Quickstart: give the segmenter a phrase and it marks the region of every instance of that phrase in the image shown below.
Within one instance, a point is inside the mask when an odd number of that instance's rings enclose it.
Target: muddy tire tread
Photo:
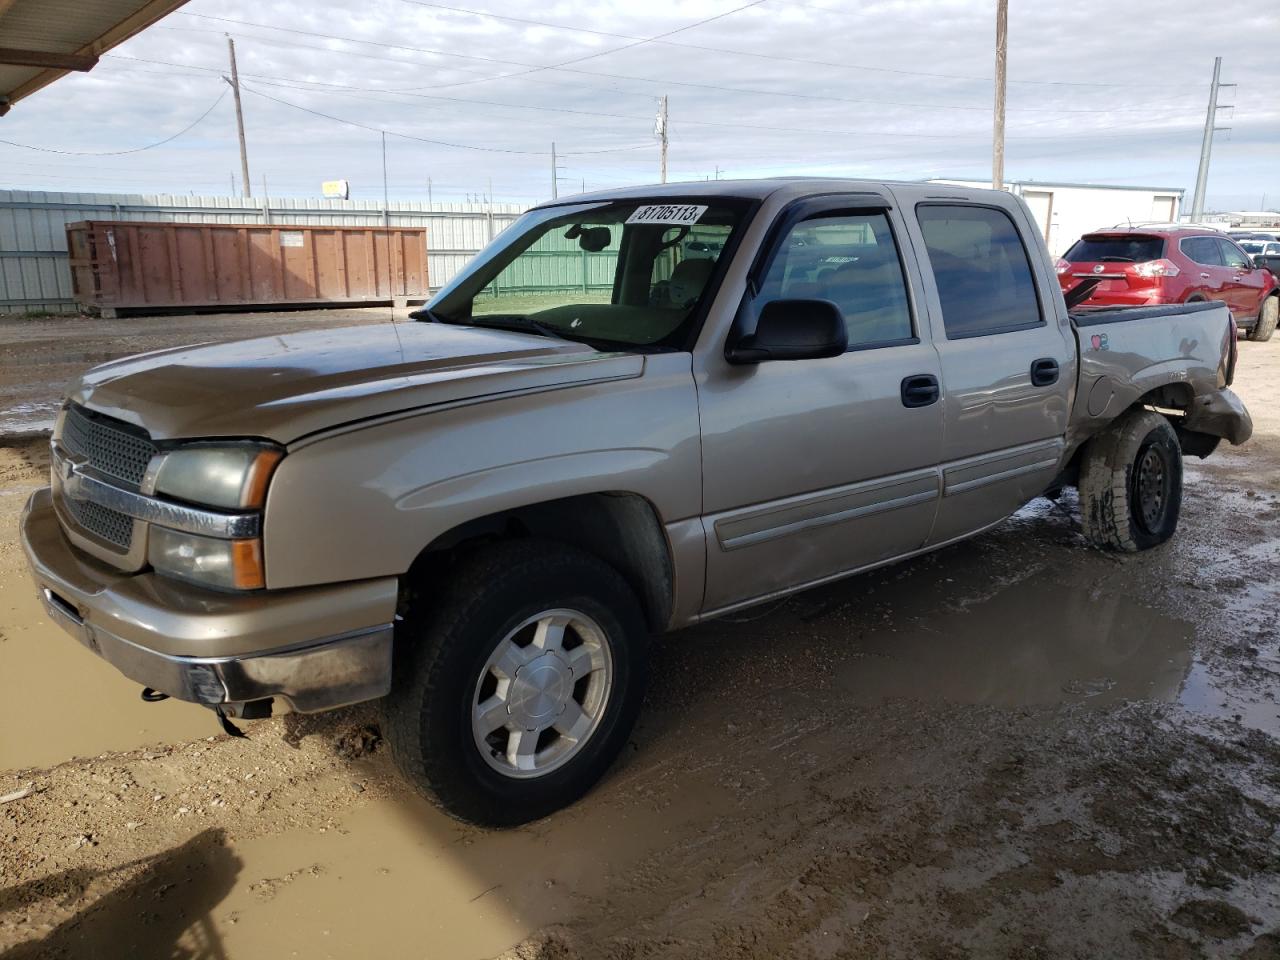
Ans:
[[[1178,445],[1176,433],[1165,417],[1151,410],[1139,409],[1125,414],[1108,428],[1088,441],[1083,450],[1078,486],[1083,532],[1094,547],[1123,552],[1137,552],[1145,548],[1134,535],[1130,502],[1131,475],[1137,450],[1145,437],[1154,431],[1166,432],[1176,449]]]

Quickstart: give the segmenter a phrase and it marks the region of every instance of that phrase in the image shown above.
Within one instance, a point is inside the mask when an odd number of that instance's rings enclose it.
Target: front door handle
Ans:
[[[933,374],[907,376],[901,383],[901,399],[904,407],[915,408],[927,406],[937,402],[940,396],[939,380]]]
[[[1031,381],[1034,386],[1041,387],[1055,384],[1059,377],[1059,364],[1054,358],[1042,358],[1034,361],[1031,366]]]

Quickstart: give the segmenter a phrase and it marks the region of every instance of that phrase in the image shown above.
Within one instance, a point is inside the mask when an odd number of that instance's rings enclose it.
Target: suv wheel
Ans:
[[[536,819],[577,800],[598,780],[625,744],[642,701],[647,661],[647,631],[638,599],[617,571],[593,555],[565,545],[534,541],[515,541],[488,546],[465,560],[447,583],[434,584],[431,593],[442,600],[420,614],[411,610],[398,640],[392,692],[384,707],[388,736],[398,767],[428,798],[457,818],[479,824],[505,827]]]
[[[1087,442],[1083,451],[1078,487],[1085,536],[1097,547],[1135,553],[1167,541],[1175,532],[1180,512],[1182,492],[1182,458],[1178,437],[1166,417],[1151,411],[1135,409]]]
[[[1272,294],[1264,300],[1256,323],[1249,334],[1249,339],[1253,341],[1262,342],[1268,341],[1275,331],[1280,314],[1280,294]]]

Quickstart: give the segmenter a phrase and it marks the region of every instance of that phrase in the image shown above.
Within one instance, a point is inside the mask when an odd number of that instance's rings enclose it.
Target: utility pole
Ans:
[[[551,196],[553,200],[558,198],[557,178],[558,174],[555,143],[551,142]]]
[[[243,197],[251,197],[249,170],[239,83],[234,44],[234,40],[228,34],[227,38],[228,42],[231,78],[223,78],[232,86],[236,115],[242,171]]]
[[[667,179],[668,133],[668,98],[665,94],[661,100],[661,106],[657,126],[657,132],[661,140],[660,182],[665,184]]]
[[[428,205],[428,209],[430,210],[433,204],[432,195],[432,177],[427,177]]]
[[[1006,80],[1007,52],[1007,26],[1008,0],[997,0],[995,75],[992,185],[995,190],[1003,190],[1004,170]]]
[[[381,132],[382,166],[384,197],[384,227],[390,227],[389,218],[388,182],[387,171],[386,132],[385,130]]]
[[[1216,117],[1218,109],[1230,109],[1232,105],[1219,105],[1218,100],[1219,90],[1223,87],[1234,87],[1236,84],[1223,84],[1219,82],[1222,57],[1215,57],[1214,68],[1195,189],[1193,197],[1191,216],[1192,222],[1197,222],[1202,218],[1214,135],[1218,131],[1228,131],[1230,127],[1216,127]]]

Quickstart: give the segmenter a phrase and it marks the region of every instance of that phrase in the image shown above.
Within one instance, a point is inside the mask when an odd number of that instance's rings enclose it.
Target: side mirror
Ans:
[[[844,317],[836,304],[826,300],[793,299],[769,301],[761,310],[753,333],[743,334],[736,331],[730,335],[725,352],[726,360],[732,364],[743,365],[778,360],[818,359],[841,355],[847,350],[848,336]]]

